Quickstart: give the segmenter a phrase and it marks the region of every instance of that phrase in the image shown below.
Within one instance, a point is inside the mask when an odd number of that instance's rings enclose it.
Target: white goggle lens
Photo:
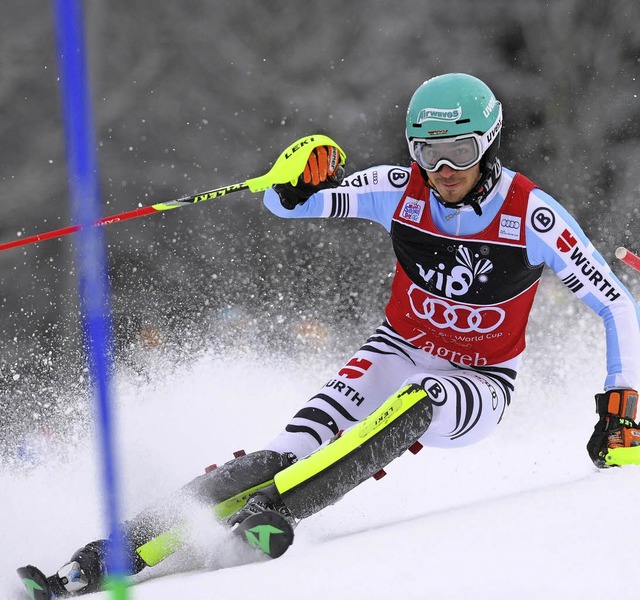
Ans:
[[[435,140],[427,141],[423,140],[414,142],[414,150],[415,158],[419,165],[428,171],[435,171],[443,164],[447,164],[453,168],[459,170],[468,168],[476,164],[481,159],[481,154],[479,141],[474,137],[468,137],[463,139],[443,140]]]

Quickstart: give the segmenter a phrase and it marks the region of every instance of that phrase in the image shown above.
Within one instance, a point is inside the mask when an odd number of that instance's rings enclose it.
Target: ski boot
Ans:
[[[69,563],[62,566],[55,575],[49,578],[52,590],[57,597],[62,597],[66,595],[91,593],[99,590],[106,574],[106,540],[98,540],[88,544],[74,553]]]
[[[106,570],[105,564],[106,540],[99,540],[88,544],[73,555],[70,561],[61,567],[54,575],[47,577],[38,569],[31,565],[17,569],[18,574],[21,578],[30,596],[35,600],[51,600],[89,593],[100,590],[105,576]]]

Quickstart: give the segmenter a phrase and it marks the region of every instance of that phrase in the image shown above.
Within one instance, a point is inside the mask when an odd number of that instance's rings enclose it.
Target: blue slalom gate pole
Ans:
[[[110,389],[111,324],[109,283],[107,273],[107,260],[103,229],[90,225],[101,217],[96,149],[96,138],[92,115],[85,46],[81,0],[54,0],[54,8],[61,81],[60,88],[64,120],[69,181],[70,204],[73,220],[81,226],[77,239],[76,260],[79,276],[79,290],[82,308],[83,326],[88,346],[87,353],[98,418],[106,513],[110,534],[110,542],[107,563],[109,576],[108,585],[114,597],[123,600],[129,597],[125,579],[128,567],[122,533],[119,505],[117,460],[115,456]]]

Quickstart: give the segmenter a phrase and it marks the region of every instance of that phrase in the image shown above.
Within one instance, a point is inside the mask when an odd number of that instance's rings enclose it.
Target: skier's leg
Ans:
[[[284,455],[268,450],[241,457],[193,481],[162,505],[144,511],[125,526],[125,535],[131,556],[132,574],[157,563],[172,553],[182,544],[181,521],[186,516],[179,507],[186,498],[209,502],[221,519],[240,507],[228,520],[233,525],[262,510],[275,510],[294,521],[308,516],[337,501],[346,493],[373,475],[413,445],[429,426],[432,416],[432,405],[427,392],[420,385],[410,384],[394,394],[365,419],[340,434],[305,459],[291,465],[291,455]],[[89,544],[74,554],[71,560],[49,579],[52,589],[59,590],[59,595],[82,594],[99,589],[106,574],[106,542],[102,540]]]
[[[231,524],[237,523],[260,510],[269,509],[288,514],[294,519],[302,519],[337,501],[358,485],[378,472],[412,446],[428,428],[432,418],[432,405],[427,392],[419,385],[412,384],[403,387],[363,420],[335,437],[310,455],[276,474],[273,484],[256,493],[243,508],[230,519]]]
[[[355,354],[293,417],[284,430],[267,444],[266,448],[282,453],[291,452],[299,459],[312,453],[328,440],[359,422],[377,409],[382,403],[399,389],[408,378],[420,372],[419,363],[426,354],[410,345],[385,323],[381,325]]]
[[[267,450],[263,450],[239,457],[195,479],[176,492],[157,504],[144,510],[122,526],[131,575],[137,573],[147,566],[153,566],[180,548],[186,542],[185,525],[188,521],[190,510],[195,503],[211,507],[217,518],[224,521],[244,505],[249,497],[258,490],[271,484],[276,473],[292,464],[294,457]],[[48,578],[50,587],[59,596],[88,593],[100,589],[106,574],[107,540],[97,540],[80,549],[52,576]]]
[[[487,436],[501,420],[514,392],[517,362],[494,367],[467,369],[429,356],[423,360],[421,366],[428,365],[433,374],[413,375],[398,393],[393,395],[368,417],[310,455],[277,474],[272,485],[259,492],[259,502],[264,506],[289,513],[295,518],[304,518],[335,502],[366,479],[380,470],[417,441],[424,445],[447,447],[460,446],[473,443]],[[252,500],[233,518],[233,522],[239,522],[254,509]],[[385,420],[389,414],[395,414],[394,425],[388,425]],[[375,423],[386,423],[379,428]]]
[[[305,456],[365,417],[376,410],[408,376],[415,373],[417,361],[422,352],[411,346],[385,324],[378,328],[359,351],[293,419],[283,432],[264,450],[238,458],[196,479],[159,504],[145,510],[124,525],[125,542],[128,551],[132,574],[158,563],[181,547],[184,542],[183,524],[188,518],[184,502],[195,501],[212,506],[218,519],[225,521],[239,509],[259,490],[270,490],[276,474],[289,466],[299,457]],[[390,432],[396,430],[397,425],[388,428],[385,436],[377,437],[358,452],[351,454],[358,444],[353,434],[345,435],[345,441],[333,446],[332,460],[350,462],[362,453],[373,452],[378,456],[356,475],[356,485],[377,471],[406,449],[416,438],[412,428],[406,430],[411,442],[400,436],[399,443],[392,443]],[[99,578],[104,577],[104,544],[100,541],[91,543],[77,553],[87,562],[85,569],[78,567],[88,574],[99,573]],[[426,429],[425,419],[428,411],[425,405],[419,412],[423,413],[417,423],[418,435]],[[310,489],[308,484],[292,486],[297,490],[288,497],[300,497],[303,488]],[[326,473],[337,472],[326,464]],[[95,583],[95,576],[90,575],[90,584]],[[60,570],[69,569],[72,560]],[[347,441],[354,447],[347,450]],[[302,511],[299,517],[306,516],[306,511]],[[410,417],[403,415],[403,421]]]
[[[236,523],[255,512],[270,508],[298,519],[308,516],[341,498],[345,493],[376,473],[411,446],[427,429],[431,416],[430,402],[424,390],[417,385],[403,386],[404,382],[424,369],[423,363],[429,356],[400,337],[388,324],[384,322],[358,351],[294,417],[282,432],[268,444],[267,448],[281,452],[291,452],[302,460],[281,472],[274,478],[275,484],[264,489],[249,501],[229,522]]]
[[[514,393],[518,361],[513,361],[504,365],[480,368],[461,368],[457,367],[453,370],[435,370],[429,374],[411,378],[409,382],[417,383],[426,389],[433,403],[433,417],[430,427],[419,440],[425,446],[448,448],[469,445],[487,437],[501,421]]]
[[[154,566],[181,547],[185,536],[183,532],[184,524],[188,521],[190,508],[196,503],[202,506],[210,506],[218,520],[224,521],[244,505],[250,496],[258,490],[271,484],[276,473],[291,465],[296,460],[292,454],[282,454],[269,450],[261,450],[234,459],[214,469],[195,479],[166,500],[153,507],[146,509],[124,525],[129,545],[135,553],[136,560],[142,560],[143,566]]]
[[[219,520],[224,521],[245,505],[249,497],[272,484],[276,474],[290,465],[299,457],[309,454],[322,443],[366,417],[411,374],[415,372],[415,361],[410,355],[417,350],[398,337],[389,327],[382,325],[359,351],[320,392],[295,416],[282,434],[264,450],[235,459],[196,479],[156,505],[148,508],[124,524],[124,535],[132,575],[145,567],[155,565],[181,547],[185,541],[184,524],[188,519],[188,507],[194,501],[212,507]],[[58,573],[70,573],[78,569],[91,587],[104,577],[104,541],[90,543],[74,555],[74,559],[62,567]]]

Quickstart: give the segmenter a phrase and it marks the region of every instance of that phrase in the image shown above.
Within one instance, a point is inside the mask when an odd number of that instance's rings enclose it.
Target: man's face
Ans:
[[[465,170],[455,170],[448,166],[444,165],[436,171],[428,173],[429,180],[446,203],[456,204],[461,201],[473,188],[480,178],[480,166],[477,164]]]

